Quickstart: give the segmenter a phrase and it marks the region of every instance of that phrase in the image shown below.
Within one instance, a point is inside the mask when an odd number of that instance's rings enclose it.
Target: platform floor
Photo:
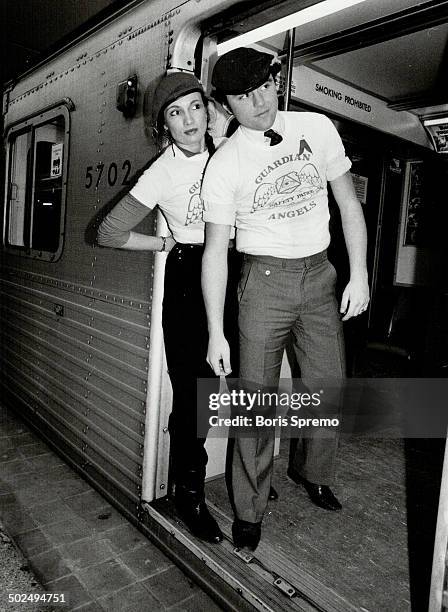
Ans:
[[[312,505],[303,490],[286,477],[288,441],[282,443],[280,457],[275,463],[275,485],[280,495],[278,502],[271,502],[264,522],[263,539],[273,547],[278,547],[301,567],[365,612],[423,612],[427,607],[435,524],[444,444],[442,440],[358,439],[342,440],[338,458],[338,477],[334,489],[344,506],[341,513],[329,513]],[[43,585],[44,592],[64,593],[66,606],[23,604],[21,612],[60,610],[123,612],[169,610],[199,612],[217,612],[221,610],[212,599],[182,573],[168,558],[50,449],[10,411],[0,407],[0,522],[19,548]],[[207,484],[207,497],[231,518],[227,494],[222,479]],[[0,612],[12,610],[5,601],[0,601]]]
[[[42,585],[44,592],[64,594],[66,605],[22,604],[22,612],[38,610],[75,610],[79,612],[131,612],[167,610],[179,612],[218,612],[222,609],[204,592],[178,569],[171,561],[47,446],[12,412],[0,407],[0,520],[7,534],[19,548]],[[8,611],[8,601],[0,601],[0,611]]]
[[[444,444],[444,440],[413,440],[370,438],[341,439],[337,462],[337,480],[333,489],[343,506],[342,512],[329,512],[312,505],[304,488],[293,483],[286,475],[289,446],[289,440],[282,441],[279,456],[274,463],[273,483],[279,494],[279,499],[269,503],[263,523],[262,539],[267,544],[287,557],[290,561],[347,600],[362,612],[423,612],[427,610]],[[208,484],[206,497],[228,517],[232,515],[224,479],[216,479]]]

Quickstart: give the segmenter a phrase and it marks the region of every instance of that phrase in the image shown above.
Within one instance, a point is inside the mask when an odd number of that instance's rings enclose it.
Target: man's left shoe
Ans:
[[[331,490],[327,485],[322,485],[313,483],[298,475],[290,467],[287,472],[288,477],[297,484],[304,486],[312,502],[316,505],[324,509],[332,511],[338,511],[342,509],[342,506]]]
[[[278,493],[275,488],[271,486],[269,491],[268,498],[269,501],[275,501],[277,500],[279,496]]]

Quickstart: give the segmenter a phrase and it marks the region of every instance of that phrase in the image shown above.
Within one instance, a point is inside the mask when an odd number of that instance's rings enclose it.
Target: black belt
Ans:
[[[327,260],[327,251],[325,250],[318,253],[300,258],[281,258],[265,255],[255,255],[244,253],[244,260],[254,262],[260,263],[274,267],[291,270],[301,268],[308,268],[321,263]]]
[[[202,243],[186,243],[176,242],[176,243],[175,247],[188,249],[199,248],[204,249],[204,244]],[[235,242],[234,238],[229,240],[228,248],[230,249],[234,249],[235,247]]]

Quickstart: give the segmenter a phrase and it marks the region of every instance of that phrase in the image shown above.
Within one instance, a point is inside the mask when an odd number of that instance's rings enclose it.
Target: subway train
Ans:
[[[97,245],[96,232],[102,218],[129,188],[134,177],[158,151],[149,120],[154,83],[167,71],[193,71],[210,93],[212,68],[218,56],[237,46],[253,46],[271,53],[282,62],[278,95],[285,110],[324,112],[336,125],[352,163],[352,178],[367,221],[371,302],[367,313],[344,325],[349,379],[362,381],[361,395],[371,382],[374,394],[387,381],[415,390],[425,411],[433,393],[443,400],[448,369],[448,284],[447,263],[448,93],[447,86],[448,2],[436,0],[262,0],[255,2],[225,0],[135,0],[91,23],[28,71],[5,85],[3,96],[4,137],[3,168],[5,186],[1,261],[2,401],[17,410],[62,457],[229,610],[350,612],[355,610],[440,612],[448,608],[445,568],[448,536],[448,467],[444,466],[445,429],[408,433],[387,419],[358,427],[356,423],[341,438],[336,491],[344,506],[342,513],[328,513],[310,506],[305,494],[286,478],[285,457],[290,441],[277,437],[274,481],[281,497],[269,503],[262,542],[252,557],[235,550],[230,537],[232,517],[224,482],[226,437],[209,436],[207,499],[226,536],[221,546],[210,545],[193,538],[176,517],[170,497],[168,420],[171,404],[171,389],[165,360],[161,324],[165,254],[107,249]],[[341,288],[347,279],[348,262],[336,207],[330,220],[332,239],[328,254],[337,269]],[[164,218],[154,211],[142,222],[141,231],[165,234]],[[216,106],[213,129],[224,136],[228,120]],[[282,378],[295,376],[295,365],[286,351]]]

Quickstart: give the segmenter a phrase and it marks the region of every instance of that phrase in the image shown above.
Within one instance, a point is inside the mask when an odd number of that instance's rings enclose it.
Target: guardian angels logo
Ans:
[[[293,205],[312,198],[316,193],[324,188],[323,183],[316,166],[309,161],[313,154],[311,148],[303,137],[300,141],[298,153],[285,155],[268,166],[259,174],[255,182],[259,185],[255,193],[251,213],[261,209],[268,209],[284,205]],[[302,162],[302,168],[298,171],[291,171],[281,176],[273,182],[260,182],[283,164]]]
[[[202,180],[202,175],[201,179],[192,184],[189,190],[189,194],[191,195],[189,203],[186,217],[185,222],[185,226],[196,223],[202,222],[203,218],[203,212],[204,208],[202,200],[200,196],[200,191]]]
[[[195,223],[202,222],[203,218],[203,212],[204,208],[203,203],[198,193],[195,193],[190,199],[186,218],[185,222],[185,226]]]
[[[299,172],[293,171],[283,175],[273,183],[264,183],[258,187],[255,193],[253,205],[251,213],[260,209],[268,209],[283,205],[296,204],[304,200],[312,197],[319,191],[323,189],[322,181],[316,168],[312,163],[306,163]]]

